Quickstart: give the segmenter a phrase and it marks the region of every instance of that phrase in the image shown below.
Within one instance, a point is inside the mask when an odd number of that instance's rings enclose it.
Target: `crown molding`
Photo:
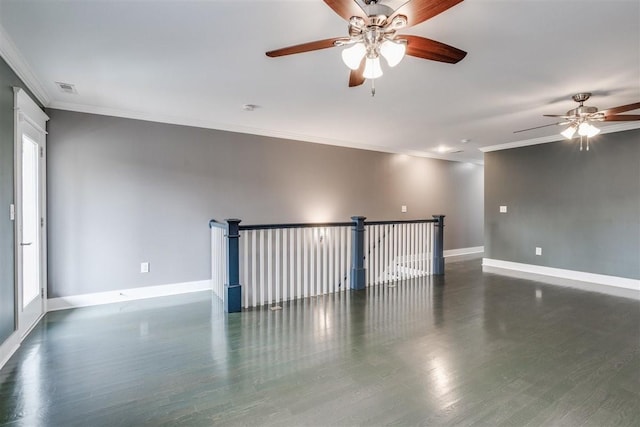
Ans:
[[[419,151],[397,149],[386,147],[320,137],[297,133],[250,127],[232,124],[225,124],[207,120],[135,111],[56,101],[52,101],[47,108],[76,112],[138,120],[185,126],[255,135],[314,143],[333,146],[386,153],[407,155],[415,157],[430,158],[448,161],[472,163],[483,165],[483,159],[467,159],[455,160],[442,155]]]
[[[3,27],[0,24],[0,56],[6,61],[9,66],[24,83],[27,87],[45,107],[49,105],[50,101],[50,97],[44,87],[31,69],[26,60],[19,51]]]
[[[549,136],[501,144],[479,147],[479,150],[483,152],[489,152],[535,145],[566,140],[565,138],[558,134],[554,134]],[[640,122],[629,122],[625,123],[621,123],[601,127],[601,134],[604,134],[636,129],[640,129]]]

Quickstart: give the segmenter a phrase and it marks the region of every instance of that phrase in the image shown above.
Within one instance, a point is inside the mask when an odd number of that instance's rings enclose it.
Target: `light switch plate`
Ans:
[[[143,273],[148,273],[149,271],[149,263],[147,262],[142,262],[140,265],[140,272]]]
[[[536,247],[535,249],[535,253],[537,256],[541,256],[542,254],[542,248],[540,247]]]
[[[406,205],[402,205],[401,207],[401,211],[402,213],[406,213],[407,211],[407,207]]]
[[[507,206],[500,206],[500,213],[507,213]]]

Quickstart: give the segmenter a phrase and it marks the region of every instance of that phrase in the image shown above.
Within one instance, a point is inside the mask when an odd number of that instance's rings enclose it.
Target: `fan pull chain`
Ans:
[[[581,134],[580,139],[580,151],[584,150],[583,149],[583,137]]]
[[[374,97],[375,95],[375,79],[371,79],[371,96]]]

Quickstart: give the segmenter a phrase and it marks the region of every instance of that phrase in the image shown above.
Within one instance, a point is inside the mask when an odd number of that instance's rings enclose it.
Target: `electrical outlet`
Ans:
[[[507,213],[507,206],[500,206],[499,210],[501,214],[502,213]]]
[[[535,249],[535,253],[537,256],[541,256],[542,254],[542,248],[540,247],[536,247]]]
[[[402,205],[401,207],[401,211],[402,213],[406,213],[407,211],[407,207],[406,205]]]
[[[143,273],[148,273],[149,271],[149,262],[142,262],[140,265],[140,272]]]

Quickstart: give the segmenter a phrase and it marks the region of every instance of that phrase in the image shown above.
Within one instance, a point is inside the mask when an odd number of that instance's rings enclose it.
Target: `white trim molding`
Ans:
[[[45,107],[49,104],[51,98],[40,81],[7,33],[0,24],[0,56],[6,61],[9,66],[24,83],[28,88]]]
[[[158,297],[175,295],[208,290],[212,289],[211,280],[199,281],[135,288],[103,292],[60,297],[48,299],[47,306],[48,312],[67,309],[130,301]]]
[[[456,249],[444,250],[443,253],[444,258],[452,260],[459,257],[462,259],[481,258],[484,251],[484,246],[479,246],[475,247],[459,248]]]
[[[0,369],[2,368],[20,346],[21,341],[19,335],[17,331],[14,331],[0,346]]]
[[[544,281],[548,283],[579,288],[594,291],[606,291],[605,287],[617,288],[632,291],[622,296],[629,296],[635,294],[640,299],[640,280],[621,277],[570,270],[500,260],[487,258],[483,258],[483,271],[492,273],[512,275],[510,272],[520,273],[516,277],[526,278]],[[587,286],[590,284],[601,285],[600,289]],[[557,280],[546,281],[544,277]]]
[[[488,146],[479,147],[479,150],[483,152],[489,152],[535,145],[553,142],[566,141],[566,139],[559,134],[555,134],[549,136],[500,144]],[[601,127],[601,134],[604,134],[636,129],[640,129],[640,122],[628,122],[624,123],[620,123]]]
[[[17,87],[13,87],[14,93],[14,107],[18,115],[18,121],[23,120],[35,127],[41,132],[46,135],[47,134],[46,127],[46,122],[50,119],[31,98],[24,89]]]

